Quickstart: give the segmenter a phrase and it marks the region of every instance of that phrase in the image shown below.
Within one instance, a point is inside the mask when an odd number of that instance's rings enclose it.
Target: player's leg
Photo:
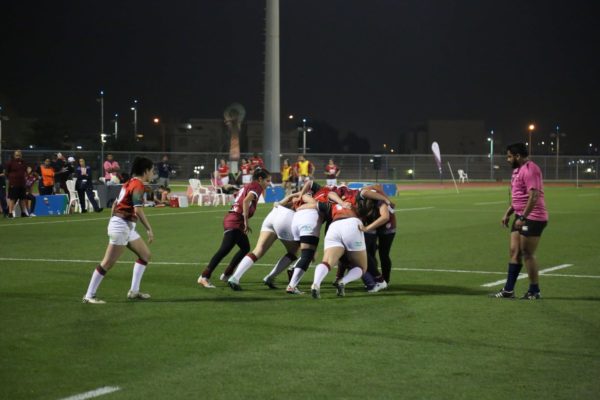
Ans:
[[[277,238],[275,232],[262,230],[259,235],[258,241],[254,249],[243,257],[237,266],[234,273],[230,277],[225,273],[225,278],[227,278],[228,282],[238,285],[242,277],[252,266],[259,258],[261,258],[272,245]],[[233,264],[233,262],[229,265]]]
[[[286,250],[286,254],[279,259],[273,268],[268,275],[263,278],[263,282],[271,289],[275,289],[277,288],[274,284],[275,278],[283,271],[288,268],[289,265],[297,259],[297,255],[300,244],[298,242],[291,240],[286,240],[280,239]]]
[[[297,293],[296,289],[306,271],[307,271],[314,258],[318,244],[320,238],[313,236],[302,236],[300,239],[300,257],[294,266],[293,273],[289,283],[287,291],[290,293]]]
[[[141,299],[143,300],[151,298],[149,294],[140,292],[140,283],[151,256],[150,250],[147,244],[137,235],[137,237],[130,241],[127,246],[130,250],[136,254],[138,258],[134,264],[133,269],[131,286],[127,296],[130,299]]]
[[[107,272],[111,269],[127,247],[123,244],[121,245],[109,243],[105,252],[104,258],[100,264],[96,266],[91,278],[85,295],[83,299],[83,303],[100,304],[104,303],[104,301],[96,299],[96,293],[98,288]]]
[[[250,250],[250,245],[248,237],[244,232],[238,231],[240,234],[236,236],[236,244],[239,248],[238,252],[234,255],[228,266],[224,272],[225,276],[233,275],[236,267]],[[240,286],[234,282],[228,280],[228,284],[232,289],[237,290],[241,290]]]
[[[331,268],[331,266],[335,266],[344,253],[346,249],[342,246],[335,245],[327,248],[324,251],[323,261],[316,266],[314,274],[313,282],[311,286],[311,291],[312,297],[316,299],[320,298],[320,287],[322,282],[329,272]]]
[[[504,287],[499,291],[490,295],[492,297],[514,299],[515,297],[514,292],[514,288],[522,267],[522,258],[520,250],[520,232],[515,228],[513,222],[513,226],[511,229],[509,244],[509,260],[507,272],[507,278]]]
[[[238,238],[240,234],[244,233],[237,229],[232,229],[224,232],[221,245],[217,251],[213,256],[199,278],[198,283],[205,287],[210,288],[214,288],[214,287],[209,280],[213,272],[221,261],[233,248],[236,244]]]
[[[530,282],[528,291],[523,298],[526,299],[535,299],[540,298],[539,277],[539,268],[535,254],[540,240],[540,236],[525,236],[521,235],[520,240],[520,247]]]
[[[391,276],[392,263],[390,255],[391,248],[395,237],[395,233],[385,233],[381,234],[378,234],[378,252],[381,265],[381,269],[383,278],[385,282],[389,285]]]
[[[377,247],[377,243],[378,235],[374,232],[372,233],[365,233],[364,235],[368,262],[367,271],[362,275],[362,279],[368,290],[372,290],[375,286],[377,282],[383,279],[381,274],[378,269],[376,257]]]

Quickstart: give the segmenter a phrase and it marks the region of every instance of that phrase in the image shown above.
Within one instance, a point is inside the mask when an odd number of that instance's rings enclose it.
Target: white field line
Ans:
[[[507,202],[506,200],[502,201],[486,202],[482,202],[474,203],[474,205],[478,206],[487,205],[504,204],[508,203]]]
[[[415,211],[426,210],[436,208],[431,206],[431,207],[410,208],[402,209],[395,209],[395,212],[400,212]]]
[[[47,221],[34,222],[22,223],[11,223],[1,224],[0,228],[6,227],[19,226],[34,225],[47,224],[70,223],[85,222],[103,220],[109,221],[110,217],[106,216],[107,217],[95,218],[91,218],[71,220]],[[224,210],[210,210],[208,211],[193,211],[187,212],[169,213],[151,214],[150,218],[162,216],[176,216],[190,214],[217,213],[215,212],[224,213]]]
[[[547,272],[553,271],[569,267],[573,265],[574,264],[562,264],[557,266],[556,266],[545,269],[539,271],[539,275],[543,275]],[[500,284],[504,284],[506,281],[506,279],[502,279],[504,280],[501,280],[481,285],[483,287],[491,287],[496,286]],[[517,279],[522,279],[528,276],[524,273],[521,273],[518,277]]]
[[[496,275],[505,275],[506,272],[469,270],[420,268],[402,268],[398,267],[391,269],[397,271],[422,272],[458,273],[473,274]],[[68,259],[52,259],[30,258],[22,258],[0,257],[0,261],[35,262],[67,263],[88,264],[96,264],[100,260]],[[540,272],[540,275],[543,271],[545,276],[600,279],[600,275],[589,275],[557,274],[545,273],[554,270],[567,267],[561,266],[549,268]],[[149,264],[156,265],[203,266],[209,261],[186,262],[164,261],[153,261]],[[275,264],[259,263],[253,265],[265,267],[271,267]],[[120,264],[132,264],[132,261],[116,261]],[[523,278],[527,275],[522,273],[519,279]],[[504,283],[505,279],[497,283]],[[228,263],[221,263],[222,266]],[[569,266],[572,264],[565,264],[564,265]],[[488,284],[490,287],[495,285]]]
[[[583,197],[596,196],[600,196],[600,193],[589,193],[585,194],[580,194],[576,196],[578,197]]]
[[[60,400],[82,400],[94,398],[121,390],[121,387],[117,387],[105,386],[107,387],[102,387],[94,390],[79,394],[65,398]]]

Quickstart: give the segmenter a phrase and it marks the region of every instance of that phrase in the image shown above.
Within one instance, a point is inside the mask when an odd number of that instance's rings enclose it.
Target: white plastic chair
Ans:
[[[200,180],[192,178],[193,179],[189,179],[189,184],[192,189],[191,202],[192,205],[194,203],[194,199],[197,195],[197,204],[202,207],[206,202],[211,203],[213,202],[213,198],[208,188],[202,186]]]
[[[468,177],[468,173],[467,175],[464,170],[460,169],[457,170],[459,177],[459,179],[460,183],[464,183],[469,181]]]
[[[77,191],[75,189],[75,180],[66,180],[66,184],[69,194],[69,202],[67,206],[67,210],[66,211],[70,213],[71,211],[81,213],[81,208],[79,199]]]

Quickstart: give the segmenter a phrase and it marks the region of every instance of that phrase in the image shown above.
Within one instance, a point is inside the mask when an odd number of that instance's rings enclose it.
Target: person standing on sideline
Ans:
[[[337,178],[339,175],[341,171],[338,166],[334,163],[333,159],[329,159],[329,161],[325,168],[326,182],[327,186],[337,186]]]
[[[171,168],[170,164],[168,162],[168,157],[169,156],[165,155],[162,157],[162,161],[156,164],[156,167],[158,175],[158,185],[167,188],[169,185],[169,180]]]
[[[16,202],[19,202],[22,215],[29,216],[27,209],[25,200],[26,196],[25,184],[26,182],[26,164],[22,158],[22,154],[21,150],[16,150],[12,159],[6,164],[6,170],[9,186],[8,192],[9,206],[9,217],[16,217],[15,212],[15,208]]]
[[[107,158],[103,165],[104,169],[104,174],[105,182],[108,183],[113,181],[113,176],[119,180],[118,175],[120,171],[120,167],[117,161],[114,160],[112,154],[107,154]]]
[[[82,213],[87,213],[85,198],[86,194],[95,212],[100,212],[104,209],[98,205],[93,192],[93,188],[91,172],[91,169],[88,165],[87,167],[85,161],[82,157],[79,161],[79,165],[76,170],[76,179],[75,188],[78,194],[79,199]]]
[[[34,212],[36,204],[36,198],[33,194],[33,185],[39,178],[38,173],[34,172],[31,166],[27,166],[26,171],[26,182],[25,186],[26,190],[26,201],[30,216],[35,217]]]
[[[39,166],[39,175],[41,178],[39,182],[39,195],[50,195],[54,194],[55,174],[55,170],[52,166],[51,159],[47,158],[42,165]]]
[[[504,227],[508,227],[511,215],[516,215],[511,226],[510,241],[510,260],[508,266],[508,276],[504,287],[498,292],[490,296],[498,298],[511,299],[515,298],[514,289],[524,260],[530,282],[529,289],[521,299],[528,300],[541,299],[539,284],[539,267],[535,255],[543,231],[547,224],[548,214],[545,206],[542,175],[540,168],[528,158],[528,151],[525,143],[517,143],[507,146],[507,160],[513,169],[511,181],[511,204],[500,221]]]
[[[220,186],[225,186],[229,184],[229,167],[225,159],[220,159],[220,161],[217,170],[218,174],[218,178],[220,181]]]
[[[263,159],[255,152],[249,161],[253,172],[258,168],[263,169],[265,168]]]
[[[233,274],[236,267],[244,257],[250,250],[250,243],[247,235],[251,230],[248,221],[254,215],[260,195],[264,192],[266,186],[270,184],[270,175],[268,171],[259,168],[254,171],[252,178],[252,182],[244,186],[238,193],[231,208],[226,215],[223,222],[224,229],[224,233],[221,245],[210,261],[208,265],[197,280],[198,284],[206,288],[216,288],[210,281],[212,273],[224,257],[228,255],[235,245],[239,246],[239,251],[235,254],[226,270],[221,276],[221,280],[226,281]]]
[[[66,194],[68,194],[68,189],[66,185],[66,181],[70,178],[70,174],[74,171],[69,171],[67,160],[65,158],[61,153],[56,153],[56,159],[52,161],[52,166],[54,170],[54,193],[59,194],[61,190]]]
[[[7,199],[6,192],[6,179],[4,167],[2,163],[0,163],[0,207],[5,218],[9,216]]]
[[[292,168],[289,164],[289,160],[284,158],[283,163],[281,170],[282,184],[286,195],[288,195],[292,192],[291,187],[292,172]]]
[[[149,248],[135,229],[138,218],[147,230],[148,243],[152,243],[154,236],[152,229],[143,209],[144,182],[148,182],[154,175],[152,160],[142,157],[136,157],[133,162],[131,172],[131,177],[123,186],[117,199],[113,204],[112,213],[108,227],[109,242],[102,262],[95,268],[86,293],[83,298],[83,303],[92,304],[104,304],[105,301],[96,298],[96,292],[105,275],[114,265],[127,247],[137,255],[138,259],[134,264],[131,286],[126,297],[131,300],[138,299],[143,300],[150,299],[150,295],[139,291],[141,280],[151,256]]]

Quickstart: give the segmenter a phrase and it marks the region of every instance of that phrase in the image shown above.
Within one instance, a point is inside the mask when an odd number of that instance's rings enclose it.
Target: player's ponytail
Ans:
[[[260,178],[265,179],[270,176],[270,172],[265,169],[258,167],[257,167],[254,172],[252,178],[252,179],[256,181]]]
[[[153,167],[153,163],[150,159],[143,157],[136,157],[133,162],[132,164],[131,171],[131,176],[143,176],[146,171],[151,169]]]

